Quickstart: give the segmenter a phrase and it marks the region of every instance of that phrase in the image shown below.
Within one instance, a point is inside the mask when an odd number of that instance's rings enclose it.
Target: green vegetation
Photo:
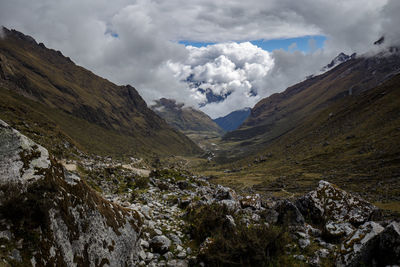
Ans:
[[[230,211],[224,206],[215,204],[211,205],[206,205],[188,210],[187,220],[190,225],[188,231],[200,247],[200,253],[199,257],[209,266],[300,266],[300,264],[286,256],[285,251],[285,247],[290,241],[289,236],[285,229],[274,226],[268,226],[264,224],[254,225],[248,225],[241,221],[241,216]],[[235,222],[235,226],[231,225],[226,215],[231,215]],[[206,239],[208,244],[204,244],[200,246]]]

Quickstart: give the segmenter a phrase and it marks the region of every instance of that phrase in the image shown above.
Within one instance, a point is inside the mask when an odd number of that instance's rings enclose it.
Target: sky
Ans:
[[[213,118],[225,115],[234,110],[253,106],[261,99],[303,80],[308,75],[316,73],[341,52],[349,54],[356,52],[359,56],[373,49],[373,42],[385,34],[386,45],[398,44],[400,40],[399,28],[400,22],[400,1],[396,0],[262,0],[233,0],[229,1],[215,0],[116,0],[112,1],[104,0],[1,0],[0,5],[0,24],[8,28],[18,30],[35,38],[37,42],[43,42],[46,46],[60,51],[76,63],[117,84],[132,84],[150,106],[155,99],[163,97],[171,98],[202,110]]]

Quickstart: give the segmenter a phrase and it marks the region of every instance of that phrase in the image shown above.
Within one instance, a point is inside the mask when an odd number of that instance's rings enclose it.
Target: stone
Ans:
[[[237,200],[237,196],[235,191],[227,187],[226,187],[219,185],[218,185],[216,189],[216,191],[214,195],[214,198],[219,201],[222,200]]]
[[[139,258],[142,260],[146,260],[146,256],[147,258],[145,251],[143,250],[142,249],[139,253]]]
[[[167,261],[173,257],[173,253],[171,252],[165,252],[167,253],[163,254],[163,256]]]
[[[374,246],[373,242],[368,242],[384,230],[382,226],[377,223],[373,222],[366,222],[358,228],[356,232],[342,243],[340,252],[342,252],[337,261],[337,266],[356,266],[361,260],[366,255],[370,255],[372,252]]]
[[[336,237],[348,236],[354,232],[356,230],[355,229],[350,223],[346,222],[335,222],[329,221],[325,226],[325,232],[328,236],[332,237]]]
[[[330,183],[321,180],[316,190],[310,192],[296,201],[296,205],[302,214],[309,216],[314,223],[319,223],[328,221],[341,222],[349,222],[355,225],[359,225],[369,220],[374,217],[379,217],[379,212],[378,208],[366,201],[345,191]]]
[[[305,221],[303,216],[295,205],[291,202],[287,200],[280,201],[277,205],[276,209],[279,215],[278,216],[278,223],[285,225],[300,225],[304,224]]]
[[[178,253],[177,257],[181,259],[187,258],[186,257],[186,252],[184,251],[182,251]]]
[[[171,246],[171,242],[167,237],[163,235],[159,235],[152,238],[150,242],[150,246],[153,250],[155,252],[163,254],[167,252],[168,251],[170,246]]]
[[[259,194],[255,194],[253,195],[248,195],[241,199],[240,202],[242,208],[250,208],[254,210],[257,210],[261,208],[261,198]]]
[[[233,228],[237,226],[236,225],[234,218],[230,215],[226,215],[226,220],[230,228],[231,227]]]
[[[169,260],[167,263],[167,267],[188,267],[188,264],[186,260],[172,259],[174,260]]]
[[[307,238],[300,238],[298,242],[300,247],[303,249],[309,246],[310,244],[310,240]]]
[[[169,232],[168,236],[172,241],[174,244],[178,245],[182,245],[182,241],[181,240],[176,234],[170,233]]]

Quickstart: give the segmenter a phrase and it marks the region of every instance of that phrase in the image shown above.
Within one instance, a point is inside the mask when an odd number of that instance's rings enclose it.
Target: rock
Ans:
[[[182,251],[178,253],[177,257],[181,259],[187,258],[186,257],[186,252],[184,251]]]
[[[359,225],[378,215],[378,208],[364,200],[358,197],[352,195],[330,183],[321,180],[316,190],[310,192],[296,201],[296,205],[302,214],[309,216],[314,223],[319,223],[328,221],[341,222],[349,222],[355,225]]]
[[[154,232],[158,235],[162,235],[162,231],[158,229],[154,229]]]
[[[328,257],[329,253],[330,255],[329,250],[323,248],[318,250],[317,249],[316,253],[319,257],[324,258]]]
[[[173,253],[171,252],[166,252],[163,256],[167,261],[173,257]]]
[[[247,208],[247,207],[251,208],[255,210],[257,210],[261,208],[261,198],[259,194],[255,194],[253,195],[248,195],[241,199],[240,202],[242,208]]]
[[[269,208],[271,209],[267,209],[264,211],[265,217],[266,222],[270,224],[274,224],[278,222],[279,214],[275,209]]]
[[[149,261],[151,261],[153,259],[154,255],[153,253],[149,252],[147,252],[146,256],[146,260]]]
[[[9,257],[14,260],[18,262],[22,262],[22,258],[19,251],[20,250],[14,249],[11,251],[11,255]]]
[[[229,226],[230,227],[235,228],[236,226],[236,224],[234,218],[230,215],[226,215],[226,220]]]
[[[155,236],[150,242],[150,246],[155,252],[163,254],[167,252],[168,251],[170,246],[171,246],[171,242],[167,237],[163,235],[158,235],[160,236]]]
[[[140,245],[145,248],[149,248],[149,242],[145,240],[141,239],[140,241]]]
[[[172,259],[174,260],[169,260],[167,263],[167,267],[188,267],[188,264],[186,260],[182,260]]]
[[[338,222],[340,223],[329,221],[325,226],[325,232],[328,236],[329,237],[333,237],[337,238],[345,236],[349,236],[351,234],[355,231],[355,229],[350,223],[346,222]]]
[[[216,191],[214,195],[214,198],[217,200],[237,200],[237,196],[235,191],[229,188],[219,185],[218,184]]]
[[[305,222],[304,218],[298,209],[294,204],[287,200],[284,200],[277,204],[277,205],[276,209],[279,215],[278,216],[278,223],[285,225],[301,225]]]
[[[142,260],[146,260],[146,256],[147,258],[145,251],[141,250],[139,253],[139,258]]]
[[[140,217],[135,211],[122,208],[110,202],[103,198],[80,179],[77,175],[66,177],[63,167],[50,156],[47,150],[10,127],[0,119],[0,217],[10,222],[10,231],[13,237],[22,230],[29,235],[39,238],[34,246],[25,241],[21,243],[22,252],[29,251],[30,255],[35,255],[33,260],[37,266],[72,266],[103,259],[111,266],[136,265],[140,249],[138,240],[142,225]],[[3,211],[12,210],[20,216],[16,224],[12,214]],[[16,259],[20,257],[12,251]]]
[[[337,261],[337,266],[357,266],[366,255],[371,255],[372,251],[375,246],[374,242],[368,242],[384,230],[382,226],[374,222],[366,222],[350,237],[343,242],[341,246],[341,254]]]
[[[310,244],[310,240],[307,238],[300,238],[298,242],[300,247],[303,249],[309,246]]]
[[[392,266],[400,263],[400,230],[399,223],[393,222],[384,229],[376,226],[369,230],[369,232],[364,229],[367,228],[363,225],[363,230],[358,239],[363,237],[361,241],[356,242],[356,245],[353,245],[353,250],[341,257],[339,264],[350,266],[359,266],[360,262],[365,265],[378,266]],[[354,237],[345,243],[345,245],[354,240]],[[372,221],[365,224],[375,224]],[[359,228],[354,236],[359,232]]]
[[[169,233],[168,236],[170,238],[174,244],[178,245],[182,245],[182,242],[180,238],[176,235],[172,233]]]
[[[13,237],[12,233],[8,230],[4,230],[6,231],[0,231],[0,239],[2,238],[8,240],[8,241],[12,239]]]
[[[240,206],[239,202],[235,200],[225,199],[218,202],[218,203],[222,205],[226,206],[229,211],[236,211]]]

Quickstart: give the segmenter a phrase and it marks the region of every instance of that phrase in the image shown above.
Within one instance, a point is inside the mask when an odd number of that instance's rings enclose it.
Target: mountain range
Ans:
[[[58,153],[63,153],[63,146],[71,146],[83,151],[100,154],[127,155],[176,154],[193,154],[200,153],[201,149],[188,138],[170,126],[148,107],[135,88],[129,85],[123,86],[118,86],[75,64],[68,58],[63,56],[61,52],[46,48],[44,44],[39,44],[31,37],[14,30],[4,29],[4,37],[0,39],[0,115],[5,121],[41,143],[49,144],[50,149],[58,149]]]

